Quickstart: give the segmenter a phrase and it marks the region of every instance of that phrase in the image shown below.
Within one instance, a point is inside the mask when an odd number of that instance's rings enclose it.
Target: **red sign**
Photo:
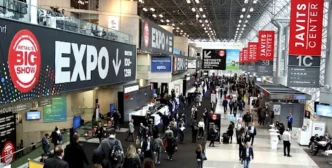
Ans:
[[[243,63],[248,63],[249,61],[249,57],[248,54],[249,56],[248,52],[248,48],[243,48]]]
[[[291,5],[290,28],[289,52],[289,55],[300,55],[319,56],[321,55],[322,33],[323,24],[323,20],[324,0],[291,0]]]
[[[25,29],[26,30],[22,30],[15,34],[10,46],[8,56],[8,60],[10,76],[14,85],[20,92],[25,93],[30,92],[35,86],[38,82],[40,73],[41,65],[41,56],[40,47],[37,39],[34,34],[30,31]]]
[[[244,52],[240,51],[239,59],[239,63],[242,64],[243,60],[243,53]]]
[[[217,119],[217,115],[214,114],[211,116],[212,120],[216,120]]]
[[[258,42],[249,42],[248,44],[248,48],[249,54],[248,52],[249,58],[249,62],[257,62],[257,54],[258,46]]]
[[[2,157],[1,161],[4,163],[10,163],[14,160],[14,156],[15,148],[12,142],[11,141],[7,141],[4,145],[4,146],[1,153],[1,159]]]
[[[258,55],[258,60],[266,60],[273,61],[274,59],[274,51],[275,35],[275,31],[260,31],[259,33],[258,52],[257,57]]]

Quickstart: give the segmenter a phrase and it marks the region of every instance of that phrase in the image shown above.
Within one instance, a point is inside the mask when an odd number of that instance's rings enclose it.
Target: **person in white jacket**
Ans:
[[[198,125],[199,131],[198,135],[198,139],[203,138],[204,138],[204,127],[205,129],[204,119],[203,118],[199,121]]]

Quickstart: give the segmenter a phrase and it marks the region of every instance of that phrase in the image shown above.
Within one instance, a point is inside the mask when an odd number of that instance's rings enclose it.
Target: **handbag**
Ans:
[[[204,152],[201,152],[201,159],[203,160],[207,160],[207,158]]]

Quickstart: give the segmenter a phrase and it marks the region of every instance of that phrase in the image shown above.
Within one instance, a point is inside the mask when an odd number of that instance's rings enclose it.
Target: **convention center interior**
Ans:
[[[0,0],[0,168],[191,168],[332,168],[332,51],[332,8],[332,0]]]

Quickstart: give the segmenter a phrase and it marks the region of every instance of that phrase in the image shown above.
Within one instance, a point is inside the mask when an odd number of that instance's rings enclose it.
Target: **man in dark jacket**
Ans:
[[[42,147],[45,155],[46,153],[46,156],[49,152],[49,150],[50,146],[48,141],[49,135],[47,132],[44,137],[42,139]]]
[[[257,133],[256,128],[254,125],[254,123],[252,123],[248,128],[249,135],[251,142],[251,146],[252,146],[254,141],[254,137],[255,137]]]
[[[49,158],[45,160],[45,163],[43,168],[69,168],[69,166],[67,162],[63,160],[62,161],[63,154],[63,150],[61,146],[59,145],[55,147],[54,152],[54,157]]]
[[[246,168],[250,167],[249,166],[250,161],[254,159],[254,156],[253,149],[250,145],[248,141],[243,149],[242,154],[242,159],[244,163],[244,167]]]
[[[64,153],[64,160],[69,163],[69,167],[84,167],[84,163],[87,165],[89,165],[89,163],[87,159],[86,155],[82,146],[78,143],[79,137],[77,134],[73,135],[73,143],[66,146]]]
[[[142,147],[142,151],[144,154],[144,158],[151,158],[152,160],[152,142],[150,136],[148,136],[143,142]]]
[[[58,144],[59,140],[59,136],[57,132],[58,131],[58,127],[56,126],[54,131],[52,132],[51,137],[51,141],[54,145],[54,151],[55,149],[55,148]]]

